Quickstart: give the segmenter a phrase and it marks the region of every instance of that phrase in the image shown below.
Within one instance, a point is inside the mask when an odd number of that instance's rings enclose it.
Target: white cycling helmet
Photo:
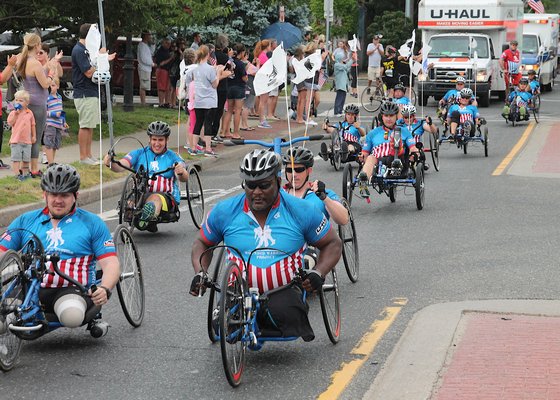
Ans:
[[[473,91],[469,88],[465,88],[460,91],[460,97],[463,98],[471,98],[473,95]]]
[[[456,79],[456,83],[466,83],[466,81],[465,77],[461,76],[458,76]]]
[[[408,117],[416,114],[416,109],[414,105],[410,104],[405,104],[407,105],[404,105],[401,111],[401,114],[404,116]]]
[[[101,83],[99,84],[104,85],[109,82],[110,82],[111,78],[110,72],[108,71],[101,72],[99,71],[95,71],[92,76],[92,82],[96,84]]]

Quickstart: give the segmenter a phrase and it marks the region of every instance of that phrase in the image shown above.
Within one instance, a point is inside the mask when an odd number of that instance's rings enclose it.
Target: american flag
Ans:
[[[328,79],[328,78],[327,74],[323,71],[321,71],[319,75],[318,81],[317,85],[318,83],[319,88],[323,88],[322,87],[326,82]]]
[[[528,0],[527,5],[536,13],[542,14],[546,12],[545,11],[543,3],[539,0]]]

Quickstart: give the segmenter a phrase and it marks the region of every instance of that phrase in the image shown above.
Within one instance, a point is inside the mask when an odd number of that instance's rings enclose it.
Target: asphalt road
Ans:
[[[560,280],[557,255],[559,186],[551,179],[491,174],[526,130],[527,123],[515,127],[507,126],[499,116],[501,104],[495,100],[490,108],[480,110],[488,121],[490,136],[490,155],[485,159],[482,147],[470,148],[467,156],[451,145],[441,148],[441,170],[426,172],[425,210],[417,211],[412,190],[401,191],[393,205],[385,195],[373,195],[371,205],[355,197],[352,207],[357,224],[360,249],[360,281],[351,284],[343,268],[339,268],[342,315],[341,341],[335,346],[330,343],[323,326],[318,299],[312,299],[310,314],[317,338],[312,342],[267,343],[261,351],[249,353],[242,385],[235,390],[229,386],[223,373],[219,345],[210,344],[206,332],[207,297],[193,298],[186,293],[193,274],[190,262],[190,246],[197,232],[186,213],[177,224],[161,225],[158,234],[134,233],[141,256],[146,287],[146,313],[143,325],[135,330],[127,324],[115,296],[102,313],[111,326],[108,336],[96,341],[82,330],[61,329],[24,345],[18,365],[10,373],[0,375],[1,397],[7,399],[77,398],[236,399],[315,399],[328,388],[333,374],[344,365],[363,358],[363,366],[346,377],[347,386],[339,399],[357,399],[363,396],[415,312],[431,304],[453,301],[492,299],[556,299]],[[214,197],[208,206],[240,188],[236,161],[201,172],[207,197]],[[400,312],[383,333],[372,354],[363,357],[351,352],[375,322],[383,319],[396,299],[401,299]],[[342,175],[323,160],[317,160],[313,174],[340,194]],[[544,95],[541,115],[544,120],[557,119],[558,92]],[[115,199],[105,199],[105,217],[111,229],[116,226]],[[98,212],[99,204],[91,204],[88,208]],[[310,147],[316,153],[319,145],[313,142]],[[425,112],[435,116],[433,106]]]

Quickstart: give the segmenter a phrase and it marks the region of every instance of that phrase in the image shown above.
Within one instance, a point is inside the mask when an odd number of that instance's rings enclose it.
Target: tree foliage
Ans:
[[[334,0],[333,9],[333,21],[330,25],[330,29],[331,37],[348,37],[353,34],[357,34],[358,16],[358,3],[354,0]],[[310,0],[310,8],[314,18],[312,26],[316,32],[325,32],[326,26],[326,22],[324,16],[324,0]]]
[[[387,11],[382,14],[374,17],[373,22],[368,26],[367,31],[368,37],[371,38],[376,34],[382,33],[383,37],[381,41],[384,46],[391,45],[397,48],[397,49],[411,37],[412,30],[416,28],[411,19],[405,17],[404,11]],[[419,32],[417,29],[416,36],[418,38],[417,42],[419,42],[420,38]]]

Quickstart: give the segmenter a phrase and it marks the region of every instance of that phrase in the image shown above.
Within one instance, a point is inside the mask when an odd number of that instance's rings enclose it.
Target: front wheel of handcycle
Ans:
[[[365,110],[369,112],[373,112],[377,111],[380,107],[383,100],[383,92],[381,88],[377,87],[367,87],[362,91],[361,98],[360,96],[362,106]]]
[[[354,184],[353,179],[353,175],[352,164],[348,163],[344,165],[343,173],[343,177],[342,196],[347,200],[349,207],[352,203],[353,189]]]
[[[199,174],[197,168],[192,164],[188,169],[188,179],[186,183],[186,195],[190,214],[193,222],[197,229],[201,228],[204,218],[204,213],[205,207],[203,190]]]
[[[240,384],[245,365],[245,361],[247,344],[243,339],[245,327],[245,311],[244,307],[247,291],[246,284],[243,278],[241,269],[236,263],[231,262],[226,269],[222,277],[222,292],[220,298],[219,324],[222,361],[226,378],[231,386],[236,387]]]
[[[117,287],[118,296],[124,314],[128,322],[134,327],[139,327],[143,320],[145,308],[145,293],[140,258],[137,249],[130,232],[124,225],[118,225],[113,236],[115,246],[121,269],[121,273]]]
[[[342,250],[342,258],[346,271],[351,282],[355,283],[358,281],[359,273],[359,256],[357,234],[350,205],[346,199],[342,198],[342,203],[348,211],[349,215],[349,222],[345,225],[339,225],[339,235],[343,245]]]
[[[437,171],[439,171],[439,153],[440,145],[438,140],[439,134],[439,127],[436,134],[429,133],[429,138],[430,152],[434,168]]]
[[[389,186],[388,192],[391,203],[392,203],[396,202],[397,192],[397,187],[395,186],[391,186],[390,188]]]
[[[340,137],[338,133],[333,133],[333,137],[331,143],[332,152],[331,159],[331,163],[336,171],[340,170],[341,166],[341,141]]]
[[[219,335],[217,323],[219,316],[219,311],[220,291],[216,289],[216,285],[212,285],[210,288],[207,318],[207,327],[209,339],[212,343],[216,343],[219,339]],[[221,247],[215,262],[213,273],[212,282],[218,283],[219,276],[222,265],[224,265],[224,262],[226,255],[225,247]]]
[[[142,197],[137,183],[136,174],[129,174],[125,180],[124,186],[121,195],[118,208],[119,224],[126,224],[131,232],[134,230],[134,218],[141,205]]]
[[[22,340],[11,332],[9,328],[10,323],[14,322],[16,318],[15,313],[18,306],[22,304],[25,298],[25,288],[21,279],[24,273],[22,261],[18,253],[12,250],[8,250],[0,260],[0,369],[4,371],[8,371],[12,369],[18,359],[22,344]]]
[[[424,203],[424,192],[425,188],[424,177],[424,166],[421,162],[416,165],[415,170],[415,186],[414,184],[417,209],[422,211]]]
[[[484,153],[485,157],[488,157],[488,129],[485,125],[483,128],[483,134],[484,144],[483,142],[484,149]]]
[[[322,314],[328,337],[333,344],[335,344],[339,341],[341,322],[340,308],[338,284],[336,269],[334,267],[328,275],[327,275],[320,291],[320,301]]]
[[[464,137],[462,140],[462,144],[463,152],[466,156],[467,153],[467,150],[468,142]]]
[[[532,110],[534,119],[537,124],[539,122],[540,112],[540,95],[536,95],[533,99],[533,108]]]

